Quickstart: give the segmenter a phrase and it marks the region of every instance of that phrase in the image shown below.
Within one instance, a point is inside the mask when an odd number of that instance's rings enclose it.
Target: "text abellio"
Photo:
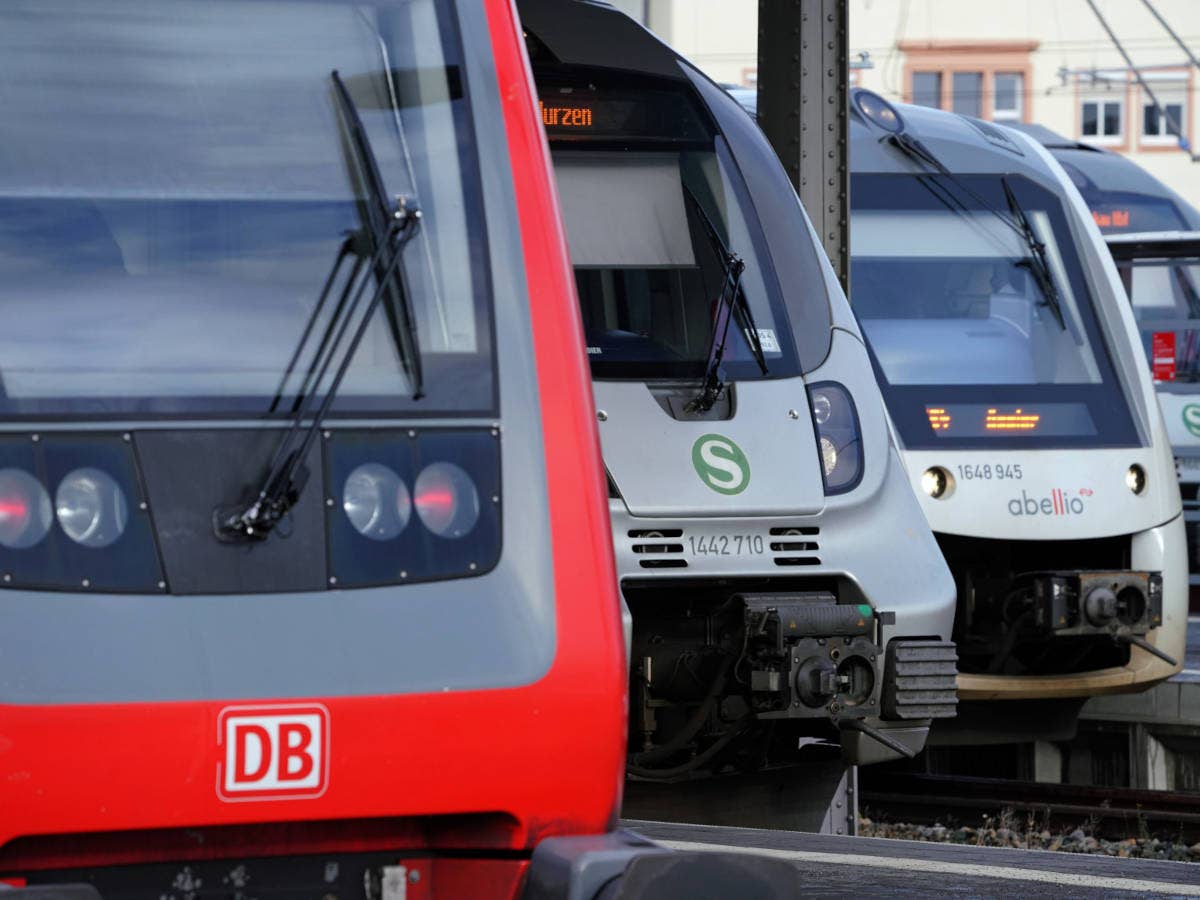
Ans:
[[[1069,496],[1062,489],[1053,489],[1048,497],[1037,498],[1031,497],[1023,490],[1020,498],[1014,498],[1008,502],[1008,510],[1012,516],[1060,516],[1079,515],[1084,513],[1085,507],[1083,500],[1076,496]]]

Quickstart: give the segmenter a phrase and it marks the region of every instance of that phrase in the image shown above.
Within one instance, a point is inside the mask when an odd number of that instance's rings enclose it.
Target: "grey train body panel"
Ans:
[[[370,695],[470,690],[524,685],[538,680],[550,667],[556,651],[552,560],[535,360],[530,352],[496,353],[500,420],[329,420],[327,429],[426,428],[436,425],[501,429],[502,551],[496,568],[467,582],[459,579],[401,586],[254,595],[179,596],[55,593],[12,589],[0,590],[0,704],[104,703]],[[481,183],[488,235],[497,347],[530,347],[531,327],[514,192],[506,154],[480,154]],[[487,55],[466,53],[465,82],[480,101],[469,104],[475,129],[484,136],[505,133],[493,61]],[[262,422],[130,421],[115,423],[38,423],[36,431],[104,432],[265,427]],[[480,0],[461,0],[460,25],[466,46],[488,46],[487,21]],[[31,433],[29,423],[0,422],[0,433]],[[309,491],[330,490],[315,472]],[[332,635],[354,633],[352,645],[335,640]]]
[[[807,416],[805,387],[802,378],[743,382],[737,386],[732,418],[718,421],[677,421],[659,406],[645,383],[632,381],[595,381],[594,394],[598,410],[604,410],[607,419],[599,424],[605,464],[631,515],[642,517],[700,516],[704,517],[812,515],[820,512],[825,500],[811,417]],[[743,450],[749,463],[749,476],[740,493],[731,495],[717,493],[698,477],[691,464],[694,443],[710,432],[731,439]]]

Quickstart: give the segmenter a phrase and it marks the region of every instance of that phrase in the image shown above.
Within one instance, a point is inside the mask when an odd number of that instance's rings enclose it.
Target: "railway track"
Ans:
[[[1023,829],[1026,814],[1034,814],[1038,827],[1070,830],[1087,825],[1106,838],[1115,839],[1149,834],[1192,842],[1200,839],[1200,794],[1192,793],[1039,783],[987,778],[871,771],[864,769],[860,771],[860,809],[896,822],[978,825],[984,816],[996,816],[1006,809],[1020,815],[1013,830]]]

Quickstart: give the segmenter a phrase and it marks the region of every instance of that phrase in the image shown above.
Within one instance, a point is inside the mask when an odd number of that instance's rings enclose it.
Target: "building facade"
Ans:
[[[1140,82],[1085,0],[1010,0],[1001,4],[968,0],[850,0],[850,81],[893,99],[926,104],[990,120],[1036,122],[1066,136],[1097,144],[1128,155],[1200,208],[1200,161],[1194,161],[1199,71],[1143,2],[1132,0],[1095,0],[1096,5],[1142,77]],[[717,81],[753,87],[757,82],[757,0],[622,0],[616,4],[644,22]],[[1151,0],[1153,8],[1200,58],[1200,0]],[[1179,149],[1178,133],[1191,149]]]

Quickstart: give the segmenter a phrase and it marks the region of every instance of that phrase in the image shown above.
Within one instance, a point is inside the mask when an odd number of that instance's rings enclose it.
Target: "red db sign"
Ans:
[[[223,801],[296,799],[318,797],[327,787],[328,765],[329,721],[328,709],[317,704],[275,705],[228,707],[221,711],[218,721],[218,741],[222,751],[218,769],[217,792]]]

